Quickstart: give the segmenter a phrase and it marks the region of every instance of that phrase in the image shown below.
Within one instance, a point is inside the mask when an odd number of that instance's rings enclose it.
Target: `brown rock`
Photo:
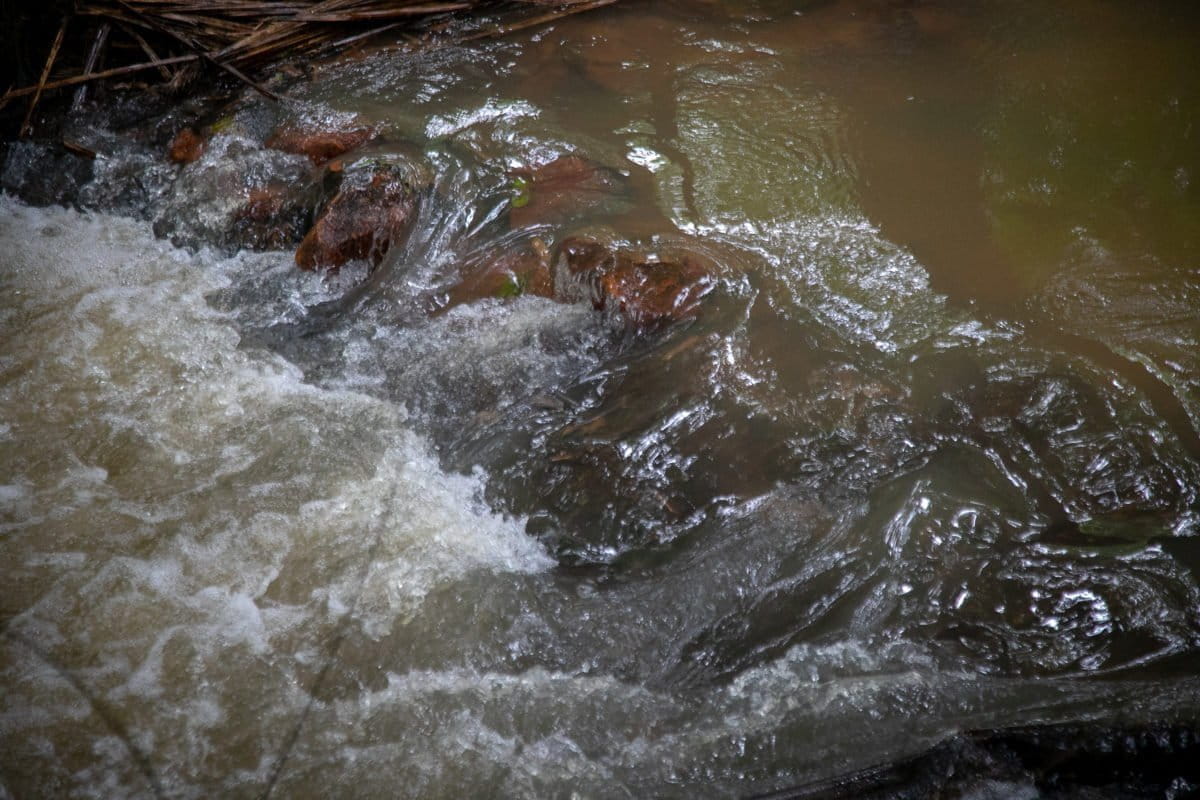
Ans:
[[[246,203],[236,215],[238,218],[256,222],[265,222],[277,215],[283,208],[285,204],[285,196],[283,188],[278,185],[269,185],[261,187],[255,187],[251,189]]]
[[[709,259],[696,253],[674,248],[670,252],[650,253],[630,248],[614,249],[597,240],[583,237],[571,237],[560,246],[560,260],[575,286],[584,290],[596,309],[619,312],[636,331],[645,332],[661,325],[692,317],[698,312],[701,302],[716,286],[716,267]],[[567,300],[581,293],[561,285],[558,293]]]
[[[467,276],[453,287],[436,306],[435,314],[467,302],[529,294],[569,303],[587,299],[597,309],[619,314],[636,332],[645,333],[666,324],[696,316],[704,299],[716,286],[717,265],[706,256],[683,247],[670,247],[658,253],[613,245],[592,237],[574,236],[563,241],[553,262],[545,244],[536,237],[525,248],[484,259],[466,269]]]
[[[616,268],[600,276],[600,300],[598,307],[617,310],[639,331],[694,316],[699,309],[701,300],[715,287],[715,279],[696,261],[685,257],[678,261],[648,261],[619,259]]]
[[[516,169],[510,172],[514,194],[509,216],[511,227],[518,228],[537,223],[559,222],[580,215],[614,198],[624,190],[622,177],[616,172],[576,155],[568,155],[539,166]]]
[[[205,141],[191,127],[184,127],[176,136],[171,143],[168,156],[172,162],[180,164],[189,164],[199,159],[203,154],[205,147]]]
[[[303,195],[299,196],[285,183],[273,182],[262,186],[254,187],[250,189],[245,203],[233,213],[229,231],[241,245],[262,249],[282,249],[293,245],[303,233],[305,217]]]
[[[526,247],[481,260],[467,267],[465,277],[451,288],[437,310],[440,313],[462,304],[489,298],[509,298],[528,294],[546,298],[555,298],[554,281],[549,250],[541,239],[535,238]]]
[[[376,133],[372,128],[360,126],[340,130],[315,127],[310,125],[284,125],[274,131],[266,143],[268,147],[290,153],[307,156],[314,165],[321,165],[367,143],[375,137]]]
[[[616,252],[614,248],[589,237],[570,237],[561,243],[558,255],[572,276],[584,275],[592,273],[600,274],[615,267],[616,261]]]
[[[385,167],[376,171],[347,175],[340,190],[326,205],[301,243],[295,257],[296,262],[302,269],[337,268],[353,259],[369,259],[377,265],[390,247],[400,242],[407,234],[415,216],[418,200],[411,184],[395,171]]]
[[[304,160],[290,155],[248,147],[242,142],[220,142],[220,158],[209,157],[180,170],[155,206],[157,210],[153,223],[154,233],[180,247],[215,246],[227,252],[243,249],[263,249],[294,248],[311,225],[314,210],[321,198],[325,183]]]

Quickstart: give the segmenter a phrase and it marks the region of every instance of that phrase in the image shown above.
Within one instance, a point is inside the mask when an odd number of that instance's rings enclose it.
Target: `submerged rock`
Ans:
[[[377,134],[373,128],[359,125],[347,127],[338,127],[331,125],[320,125],[313,122],[287,123],[277,128],[266,141],[267,147],[298,155],[305,155],[314,165],[321,166],[373,140]]]
[[[92,179],[94,171],[93,160],[71,152],[59,145],[40,141],[17,141],[0,145],[0,190],[11,193],[33,206],[60,205],[75,205],[78,201],[81,188]]]
[[[172,162],[180,164],[189,164],[198,160],[203,154],[205,146],[205,141],[192,127],[184,127],[175,137],[170,146],[168,157]]]
[[[136,150],[112,155],[99,154],[93,162],[93,178],[79,189],[78,202],[83,208],[100,210],[148,219],[155,210],[159,198],[166,193],[176,176],[178,169],[175,165],[165,162],[157,155],[145,150]]]
[[[511,227],[519,228],[541,223],[556,223],[578,218],[622,198],[626,190],[624,178],[616,171],[576,155],[567,155],[538,166],[518,168],[509,172],[514,194],[509,215]]]
[[[1196,758],[1200,753],[1200,738],[1194,722],[1169,720],[1149,723],[1102,719],[1077,723],[1056,723],[968,731],[947,737],[919,754],[874,765],[851,773],[785,788],[762,797],[820,800],[903,800],[920,797],[1004,798],[1164,798],[1194,796],[1200,779]]]
[[[598,240],[584,237],[574,237],[562,242],[559,258],[559,268],[578,289],[584,290],[596,309],[618,313],[636,332],[645,332],[662,325],[693,317],[698,313],[702,301],[716,286],[716,265],[704,255],[680,247],[661,252],[629,248],[613,249]],[[564,294],[572,290],[564,285]]]
[[[437,308],[438,313],[462,304],[492,298],[504,299],[528,294],[551,299],[555,296],[551,254],[546,244],[539,238],[534,237],[525,247],[497,254],[490,254],[466,268],[466,277],[452,287]]]
[[[259,249],[283,249],[294,244],[306,226],[311,204],[311,198],[295,195],[287,184],[274,181],[250,189],[244,203],[234,211],[232,222],[232,238],[238,241],[250,242]]]
[[[321,176],[314,173],[305,159],[261,148],[252,140],[222,134],[214,137],[200,159],[183,167],[168,191],[154,220],[154,234],[170,239],[176,246],[198,247],[208,244],[230,252],[239,248],[270,249],[289,246],[299,240],[306,229],[322,190]]]
[[[374,162],[346,169],[341,188],[323,208],[295,254],[295,261],[303,270],[336,269],[351,260],[366,259],[377,265],[388,251],[406,238],[415,219],[418,206],[420,180],[410,165]]]
[[[465,303],[491,298],[507,298],[529,294],[568,303],[588,300],[596,310],[613,312],[638,333],[646,333],[658,327],[696,316],[703,300],[716,286],[717,267],[707,256],[676,246],[660,252],[608,243],[592,237],[574,236],[562,242],[553,261],[548,247],[537,237],[521,249],[490,256],[467,266],[465,277],[450,288],[438,311]]]

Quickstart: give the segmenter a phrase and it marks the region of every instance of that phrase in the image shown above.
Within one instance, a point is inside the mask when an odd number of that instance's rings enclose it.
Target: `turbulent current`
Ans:
[[[1195,749],[1200,696],[1200,31],[1188,3],[1031,2],[727,2],[623,5],[498,40],[401,57],[386,47],[322,67],[289,95],[289,115],[361,118],[382,132],[369,157],[418,156],[432,176],[412,235],[375,269],[353,262],[334,275],[297,271],[291,251],[239,252],[193,232],[212,229],[199,199],[150,178],[237,160],[265,102],[247,98],[221,121],[197,165],[142,167],[128,151],[99,156],[94,194],[132,163],[151,202],[143,220],[110,197],[75,210],[0,202],[0,797],[739,797],[815,783],[921,754],[963,732],[1078,724],[1103,730],[1165,725]],[[619,314],[514,291],[452,304],[467,267],[516,247],[556,247],[580,232],[616,247],[701,254],[715,281],[696,316],[636,331]],[[572,154],[604,166],[617,189],[541,215],[514,171]],[[1035,772],[991,767],[958,791],[968,797],[1054,797]],[[1195,770],[1165,779],[1166,797],[1200,789]]]

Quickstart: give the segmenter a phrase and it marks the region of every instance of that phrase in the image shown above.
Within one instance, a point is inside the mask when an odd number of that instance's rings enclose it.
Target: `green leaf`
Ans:
[[[513,197],[511,203],[514,208],[521,208],[527,205],[531,199],[531,186],[528,180],[519,176],[512,178],[511,186]]]
[[[524,293],[524,286],[521,280],[516,276],[509,276],[509,279],[496,291],[495,296],[501,299],[508,299],[518,297]]]

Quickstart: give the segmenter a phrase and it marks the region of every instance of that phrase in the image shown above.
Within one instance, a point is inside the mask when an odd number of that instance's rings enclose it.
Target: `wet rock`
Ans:
[[[389,249],[403,241],[410,229],[418,207],[419,182],[413,170],[401,164],[386,164],[374,163],[346,170],[341,188],[325,206],[301,243],[295,257],[297,265],[304,269],[335,269],[351,260],[366,259],[377,265]]]
[[[555,297],[551,255],[549,249],[541,239],[535,237],[524,247],[496,255],[492,254],[465,268],[466,277],[450,289],[443,303],[439,304],[438,313],[462,304],[490,298],[506,298],[528,295],[550,298]]]
[[[715,283],[703,264],[684,255],[679,261],[656,261],[620,259],[614,269],[600,276],[599,308],[614,308],[639,329],[694,316],[703,297],[711,291]]]
[[[610,244],[590,237],[570,237],[560,245],[556,261],[552,261],[546,244],[536,237],[526,247],[483,259],[465,269],[466,276],[449,290],[445,302],[439,305],[439,311],[464,303],[490,298],[503,298],[530,294],[569,303],[588,299],[596,309],[617,314],[636,332],[646,332],[669,323],[693,317],[698,311],[702,301],[716,286],[717,267],[707,256],[678,247],[653,252]]]
[[[625,179],[616,171],[602,166],[577,155],[567,155],[537,167],[524,167],[510,171],[509,176],[512,182],[513,196],[509,217],[512,227],[519,228],[541,223],[558,223],[583,216],[622,199],[625,192]]]
[[[149,219],[153,205],[168,189],[175,177],[178,168],[163,161],[159,155],[146,150],[127,149],[123,151],[117,150],[110,154],[101,154],[94,161],[92,179],[79,189],[79,203],[82,207]]]
[[[74,197],[68,202],[83,208],[149,219],[153,205],[174,182],[179,173],[179,167],[163,156],[169,149],[169,142],[182,125],[177,121],[163,122],[163,136],[159,138],[157,129],[160,123],[147,122],[127,130],[115,131],[83,116],[66,121],[64,125],[63,140],[91,159],[92,169],[91,179],[79,185]]]
[[[168,156],[171,161],[178,164],[189,164],[198,160],[203,154],[205,146],[205,141],[195,130],[189,127],[185,127],[175,136],[170,146]]]
[[[572,236],[563,241],[559,249],[559,263],[563,265],[571,276],[584,276],[592,274],[601,274],[616,267],[616,248],[591,237]]]
[[[294,196],[286,183],[272,182],[265,185],[250,188],[245,201],[233,214],[231,240],[251,243],[258,249],[282,249],[292,246],[302,235],[308,221],[310,203]]]
[[[704,255],[676,247],[659,253],[630,248],[611,249],[596,239],[574,237],[565,241],[560,248],[559,263],[568,280],[559,292],[571,300],[572,282],[576,292],[584,290],[596,309],[619,313],[637,332],[644,332],[662,325],[693,317],[699,311],[702,301],[716,286],[716,265]]]
[[[198,247],[209,244],[226,251],[241,249],[270,249],[290,246],[301,239],[321,194],[321,176],[313,172],[307,161],[301,157],[263,149],[253,141],[237,136],[219,134],[214,136],[200,159],[182,169],[164,196],[154,220],[155,235],[170,239],[175,246]]]
[[[377,132],[372,128],[364,126],[340,127],[323,126],[311,123],[289,123],[277,128],[267,140],[266,145],[271,148],[294,154],[304,155],[315,165],[320,166],[361,146],[375,138]]]
[[[1194,722],[1101,719],[1083,722],[1063,722],[960,732],[917,754],[887,761],[869,768],[784,789],[769,796],[829,800],[896,800],[919,797],[1002,798],[1018,800],[1025,798],[1157,798],[1193,796],[1200,779],[1196,756],[1200,755],[1200,739]],[[1143,713],[1132,709],[1130,717]]]
[[[77,205],[80,189],[93,178],[94,165],[92,160],[69,151],[56,143],[35,141],[16,141],[0,145],[0,188],[35,206],[56,205]]]

